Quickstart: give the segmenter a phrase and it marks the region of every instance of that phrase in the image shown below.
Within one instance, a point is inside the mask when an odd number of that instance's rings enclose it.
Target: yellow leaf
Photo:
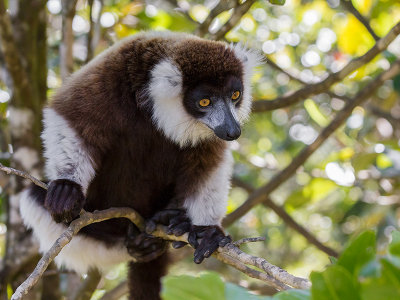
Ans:
[[[329,121],[322,113],[319,109],[317,105],[313,100],[309,99],[308,99],[304,101],[304,106],[310,116],[318,125],[322,126],[326,126],[329,122]]]
[[[118,23],[114,28],[114,29],[116,33],[118,38],[121,39],[129,35],[129,29],[124,24]]]
[[[124,16],[129,15],[136,15],[141,12],[143,8],[143,4],[139,2],[133,1],[135,2],[130,3],[122,8],[121,11],[121,12]]]
[[[382,153],[377,156],[376,162],[377,166],[381,169],[384,169],[392,166],[393,165],[391,160],[390,159],[386,154]]]
[[[353,149],[349,147],[347,147],[339,151],[339,157],[342,161],[347,160],[348,160],[353,157],[355,153]]]
[[[343,22],[338,22],[335,29],[338,37],[338,48],[343,52],[352,55],[361,55],[368,51],[374,44],[374,40],[369,33],[361,23],[353,16],[348,14],[346,20]]]
[[[368,14],[371,8],[372,4],[372,0],[352,0],[353,4],[358,11],[362,14],[364,15]]]
[[[384,11],[380,12],[378,17],[371,20],[371,26],[376,33],[380,36],[382,36],[386,35],[393,26],[400,21],[400,5],[397,4],[396,6],[393,6],[389,12]]]

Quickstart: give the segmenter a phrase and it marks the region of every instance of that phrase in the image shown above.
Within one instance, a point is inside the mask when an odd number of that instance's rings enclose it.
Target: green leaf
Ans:
[[[225,300],[225,287],[224,283],[218,274],[213,272],[206,272],[197,277],[187,275],[175,276],[166,276],[163,280],[162,300],[187,300],[189,299],[194,300]]]
[[[399,256],[400,256],[400,231],[393,231],[392,234],[392,240],[389,246],[389,252],[394,255]]]
[[[400,269],[395,266],[385,259],[380,259],[381,267],[381,276],[377,277],[368,278],[364,279],[361,283],[361,294],[363,300],[374,300],[378,299],[391,300],[396,300],[400,299]]]
[[[331,264],[334,264],[332,265],[337,264],[338,259],[337,258],[333,256],[329,256],[329,257]]]
[[[252,294],[246,289],[232,283],[226,283],[225,294],[227,300],[269,300],[276,299],[266,296],[259,296]]]
[[[269,1],[271,4],[280,5],[284,5],[286,0],[269,0]]]
[[[398,76],[394,77],[393,82],[393,86],[394,88],[397,92],[398,93],[400,94],[400,75],[396,75]]]
[[[337,264],[344,267],[353,275],[357,276],[360,269],[375,257],[376,238],[374,231],[366,231],[361,234],[352,242],[348,245],[339,258]]]
[[[320,273],[316,272],[311,272],[311,279],[312,283],[311,292],[313,300],[360,300],[360,298],[357,287],[350,273],[344,268],[335,264],[334,266],[329,266],[325,271]]]
[[[294,290],[289,290],[280,292],[274,295],[273,300],[310,300],[311,298],[310,291],[308,290],[304,290],[292,289]]]
[[[358,171],[370,168],[373,163],[375,163],[376,159],[376,157],[379,155],[376,153],[361,153],[353,157],[352,162],[353,168],[354,166],[355,171]]]

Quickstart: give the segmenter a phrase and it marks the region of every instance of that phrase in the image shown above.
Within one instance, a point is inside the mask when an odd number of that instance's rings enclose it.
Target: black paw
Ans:
[[[192,225],[190,220],[187,216],[185,210],[175,209],[167,209],[156,213],[146,224],[146,232],[151,233],[156,229],[157,225],[163,225],[168,227],[167,234],[173,234],[176,236],[180,236],[187,232],[189,232]]]
[[[222,229],[218,226],[215,225],[211,226],[193,226],[189,234],[188,242],[196,249],[194,253],[194,262],[198,264],[202,262],[206,258],[210,257],[218,248],[218,247],[222,247],[231,242],[232,240],[230,236],[226,236]]]
[[[125,240],[125,245],[127,248],[129,254],[137,260],[137,262],[148,262],[155,259],[159,256],[164,253],[167,248],[167,243],[164,239],[157,238],[146,233],[140,232],[137,229],[133,224],[129,225],[128,233]]]
[[[83,207],[85,199],[84,195],[82,191],[82,187],[77,183],[69,180],[63,179],[56,179],[58,180],[51,181],[47,192],[44,204],[45,208],[50,212],[53,218],[57,223],[64,222],[69,222],[78,216],[80,212]]]

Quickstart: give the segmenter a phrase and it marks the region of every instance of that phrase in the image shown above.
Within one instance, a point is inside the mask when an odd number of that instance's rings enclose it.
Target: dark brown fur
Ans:
[[[230,49],[225,48],[225,44],[194,39],[189,43],[172,42],[161,38],[148,39],[143,38],[127,41],[112,50],[108,54],[85,67],[71,78],[68,83],[57,92],[53,99],[51,106],[70,123],[83,140],[96,165],[96,176],[89,186],[84,209],[89,211],[128,206],[138,211],[143,217],[148,218],[174,201],[180,203],[198,188],[222,158],[226,144],[221,140],[213,139],[193,147],[181,148],[166,138],[150,121],[151,107],[141,107],[137,102],[136,95],[142,95],[149,81],[151,68],[163,58],[171,57],[179,66],[184,78],[184,86],[189,88],[200,81],[215,84],[232,74],[240,78],[242,74],[242,66]],[[146,291],[159,292],[159,277],[164,274],[165,259],[161,258],[149,263],[133,265],[130,272],[131,289],[138,299],[158,299],[157,295],[146,295]],[[115,219],[87,226],[82,232],[111,245],[123,239],[126,234],[128,222],[122,219]]]

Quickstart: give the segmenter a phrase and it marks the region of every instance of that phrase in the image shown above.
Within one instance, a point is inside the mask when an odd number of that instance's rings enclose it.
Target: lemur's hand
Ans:
[[[125,241],[125,245],[129,254],[137,260],[137,262],[148,262],[155,259],[159,256],[164,253],[167,248],[167,243],[165,240],[151,236],[152,235],[142,232],[140,232],[134,224],[130,223],[128,228],[128,232]]]
[[[168,226],[167,234],[173,234],[176,236],[180,236],[190,231],[192,225],[190,220],[186,214],[186,211],[182,209],[168,209],[157,212],[150,220],[147,221],[146,228],[146,232],[151,233],[156,229],[157,225],[161,225]],[[172,243],[174,249],[180,248],[186,245],[188,243],[176,241]]]
[[[190,231],[188,240],[190,244],[196,249],[194,253],[194,262],[198,264],[202,262],[206,258],[210,257],[218,248],[218,247],[222,247],[231,242],[232,240],[230,236],[226,236],[222,228],[216,225],[206,226],[197,226],[193,225],[191,231]]]
[[[69,222],[78,216],[80,212],[83,207],[85,200],[84,195],[82,191],[82,187],[77,183],[70,180],[64,179],[56,179],[58,180],[51,181],[47,192],[44,204],[45,208],[50,212],[53,218],[57,223],[64,222]]]

